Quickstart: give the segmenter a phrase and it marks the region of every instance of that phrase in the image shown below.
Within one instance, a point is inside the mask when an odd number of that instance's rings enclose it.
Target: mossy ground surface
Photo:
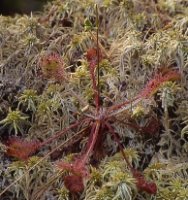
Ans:
[[[10,17],[0,16],[0,136],[1,140],[0,169],[0,193],[15,180],[22,176],[0,198],[2,200],[71,200],[75,199],[94,200],[188,200],[188,71],[188,0],[139,0],[95,0],[54,0],[46,5],[42,13]],[[90,179],[84,182],[85,188],[83,192],[78,194],[72,194],[65,187],[63,178],[67,172],[60,172],[56,166],[57,160],[63,160],[70,161],[74,155],[84,148],[88,138],[87,133],[75,141],[71,139],[80,130],[79,126],[59,139],[54,141],[30,158],[27,162],[14,159],[6,154],[6,141],[13,136],[34,140],[44,141],[58,131],[62,130],[80,118],[82,112],[87,113],[88,107],[94,108],[93,91],[86,54],[89,49],[96,48],[96,2],[98,6],[99,18],[99,44],[103,57],[100,63],[100,105],[105,108],[131,99],[140,92],[155,73],[165,73],[170,70],[177,70],[181,75],[181,80],[167,82],[155,92],[150,99],[145,99],[124,112],[120,113],[112,123],[115,131],[119,133],[120,141],[129,160],[135,168],[143,172],[147,180],[156,182],[157,188],[157,193],[152,195],[137,189],[135,180],[120,154],[118,146],[111,136],[106,136],[101,146],[95,155],[91,158],[89,167]],[[49,55],[59,55],[61,66],[44,64],[48,62],[44,58]],[[41,160],[50,151],[58,148],[50,155]],[[59,144],[66,142],[68,139],[69,143],[57,148]],[[142,127],[142,131],[136,127]]]

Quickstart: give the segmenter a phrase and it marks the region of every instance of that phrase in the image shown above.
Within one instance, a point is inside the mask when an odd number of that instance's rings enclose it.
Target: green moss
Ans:
[[[187,199],[187,178],[188,161],[187,156],[188,104],[187,81],[188,65],[187,2],[183,0],[179,1],[173,0],[148,1],[124,0],[110,0],[106,1],[98,1],[99,15],[99,45],[102,55],[102,59],[99,64],[100,70],[100,102],[104,110],[108,107],[131,99],[140,92],[150,77],[157,72],[166,73],[171,70],[179,70],[182,79],[177,83],[169,82],[161,86],[150,99],[146,99],[137,105],[131,104],[130,108],[110,120],[115,130],[119,135],[121,144],[126,147],[124,151],[131,163],[145,174],[146,179],[157,184],[157,194],[152,196],[136,189],[136,180],[120,155],[118,147],[113,137],[108,134],[102,138],[102,144],[98,145],[98,152],[91,157],[90,179],[84,180],[85,188],[82,194],[73,195],[65,189],[63,178],[54,168],[56,164],[54,160],[64,158],[72,154],[76,155],[85,146],[88,139],[88,129],[75,141],[71,139],[81,129],[75,128],[55,142],[50,143],[48,147],[41,150],[39,155],[46,155],[48,149],[54,149],[58,144],[69,140],[66,145],[53,153],[48,161],[42,162],[37,169],[33,169],[21,180],[16,183],[13,191],[10,187],[7,197],[21,200],[30,199],[44,199],[46,193],[55,200],[68,199],[74,198],[92,200],[103,199],[108,200],[135,199],[183,200]],[[96,16],[95,1],[77,0],[66,1],[54,0],[46,5],[43,12],[30,15],[17,15],[13,17],[0,16],[0,97],[0,105],[1,119],[0,123],[1,139],[6,138],[8,133],[15,135],[23,134],[30,139],[39,139],[44,142],[47,137],[54,135],[56,131],[60,131],[80,118],[88,116],[90,109],[94,107],[94,92],[89,71],[89,64],[86,58],[87,50],[96,46]],[[11,172],[5,171],[11,160],[2,153],[1,158],[2,189],[32,167],[38,160],[27,163],[13,162],[10,166]],[[42,55],[55,55],[58,62],[47,63],[47,58],[41,67]],[[158,120],[159,128],[155,128],[154,118]],[[30,126],[29,130],[24,126],[29,122]],[[97,67],[93,73],[97,74]],[[6,172],[8,176],[3,176]],[[148,135],[144,132],[153,134]]]

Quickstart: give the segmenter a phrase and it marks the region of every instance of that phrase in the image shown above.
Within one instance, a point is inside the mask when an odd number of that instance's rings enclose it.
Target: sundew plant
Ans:
[[[0,76],[1,80],[0,91],[0,149],[1,153],[0,172],[0,199],[31,200],[158,200],[188,200],[188,96],[188,20],[187,15],[188,11],[187,0],[173,1],[161,0],[157,1],[115,0],[98,1],[92,0],[86,1],[71,0],[67,1],[55,0],[46,5],[43,12],[11,17],[0,16]]]

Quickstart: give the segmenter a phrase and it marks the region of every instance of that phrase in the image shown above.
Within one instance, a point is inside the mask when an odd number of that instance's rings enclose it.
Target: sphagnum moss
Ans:
[[[87,148],[88,134],[89,130],[86,126],[83,131],[81,125],[70,130],[57,140],[51,141],[47,146],[53,151],[49,154],[47,148],[42,148],[37,156],[48,155],[48,159],[39,159],[31,156],[29,160],[16,162],[5,154],[1,154],[0,183],[2,192],[12,181],[14,185],[2,194],[0,198],[26,200],[45,199],[49,200],[76,199],[94,200],[101,199],[114,199],[141,200],[145,199],[172,200],[186,200],[188,192],[187,175],[188,163],[187,150],[188,104],[188,81],[187,77],[188,69],[188,44],[187,17],[188,9],[186,0],[138,1],[134,0],[82,1],[76,0],[66,1],[54,0],[46,5],[42,13],[37,14],[9,17],[0,16],[0,95],[1,125],[0,129],[2,144],[1,153],[6,151],[7,138],[17,135],[28,139],[27,141],[16,139],[22,145],[35,140],[44,142],[56,132],[64,129],[84,115],[88,115],[96,106],[92,96],[96,91],[92,89],[89,64],[85,56],[89,49],[95,49],[97,44],[96,31],[96,15],[95,4],[98,3],[99,25],[98,43],[103,57],[100,63],[100,95],[99,104],[107,109],[127,100],[130,104],[129,108],[118,113],[117,118],[111,121],[114,131],[119,134],[119,140],[130,163],[138,170],[143,171],[144,177],[135,177],[119,154],[119,148],[112,135],[106,134],[101,134],[102,141],[97,142],[87,170],[92,178],[83,181],[84,189],[82,193],[76,194],[70,193],[65,187],[64,181],[66,176],[71,176],[72,168],[64,161],[64,171],[54,168],[53,163],[59,159],[68,157],[74,153],[68,163],[72,163],[82,148]],[[175,84],[174,79],[166,82],[153,90],[151,88],[157,86],[158,82],[149,82],[151,87],[141,92],[142,95],[152,95],[134,104],[134,98],[142,89],[152,74],[160,74],[164,77],[171,71],[178,72],[182,80]],[[54,67],[46,63],[46,68],[41,66],[41,59],[47,63],[46,55],[56,55],[55,59],[59,62],[50,72],[47,66]],[[147,194],[147,188],[143,184],[147,184],[146,179],[157,184],[157,194]],[[17,114],[17,118],[11,119],[10,113]],[[29,131],[24,124],[25,120],[29,122]],[[110,132],[107,125],[105,125],[104,132]],[[79,186],[74,185],[78,191]],[[48,57],[50,63],[52,57]],[[91,73],[96,73],[96,69]],[[137,110],[142,107],[142,111]],[[14,129],[9,129],[12,125]]]

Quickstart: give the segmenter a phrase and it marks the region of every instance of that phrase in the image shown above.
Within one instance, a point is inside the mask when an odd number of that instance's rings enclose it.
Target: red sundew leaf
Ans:
[[[86,53],[86,57],[88,62],[95,61],[93,60],[97,61],[97,49],[93,48],[89,48],[91,49],[88,49]]]
[[[89,65],[93,65],[92,66],[97,64],[97,60],[98,58],[97,53],[97,49],[93,48],[91,48],[87,50],[86,55],[87,61],[91,64]],[[99,63],[102,59],[102,55],[100,49],[99,52]]]
[[[142,172],[140,172],[136,170],[135,170],[131,173],[133,173],[133,176],[136,180],[136,185],[139,191],[143,191],[148,193],[151,194],[156,194],[157,192],[157,185],[153,182],[148,182],[145,178],[141,173]]]
[[[83,191],[84,190],[84,186],[83,179],[81,176],[73,175],[67,175],[69,176],[65,176],[64,179],[64,184],[67,189],[72,193],[78,193]]]
[[[91,60],[96,60],[97,58],[97,49],[93,48],[89,49],[88,49],[86,53],[86,57],[88,62],[93,61]]]
[[[67,163],[63,161],[58,162],[56,165],[60,170],[65,170],[70,172],[75,175],[83,177],[88,177],[88,170],[84,164],[79,160],[74,161],[76,162],[71,163]]]
[[[174,71],[169,71],[164,74],[160,73],[156,74],[153,79],[150,80],[145,87],[141,92],[139,95],[140,96],[143,98],[144,97],[146,98],[154,94],[165,82],[179,80],[181,77],[180,72],[173,70]]]
[[[20,138],[12,137],[14,138],[10,138],[7,143],[7,155],[17,158],[21,160],[26,160],[37,151],[40,145],[40,143],[36,141],[26,141]]]
[[[57,167],[62,170],[66,170],[72,174],[73,175],[69,175],[65,176],[64,181],[65,186],[70,192],[74,193],[78,193],[83,191],[84,189],[84,182],[83,184],[84,178],[88,177],[88,171],[83,163],[79,159],[72,163],[60,162],[57,163]]]
[[[43,55],[41,58],[39,63],[43,76],[50,79],[54,79],[60,81],[64,79],[66,79],[66,75],[64,67],[64,64],[63,59],[57,54],[53,53],[48,55]]]
[[[90,73],[93,83],[93,89],[96,90],[96,86],[95,73],[94,74],[95,70],[95,69],[97,65],[97,49],[93,48],[92,48],[88,50],[86,54],[86,57],[89,64]]]

